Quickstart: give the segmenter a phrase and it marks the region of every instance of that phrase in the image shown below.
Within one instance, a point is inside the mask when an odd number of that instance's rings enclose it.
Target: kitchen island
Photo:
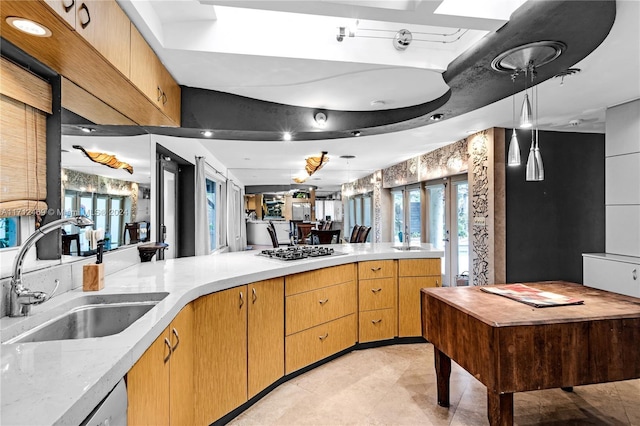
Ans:
[[[288,262],[257,255],[257,251],[252,251],[142,263],[106,277],[104,290],[92,294],[152,293],[167,292],[167,296],[146,314],[121,333],[111,336],[96,338],[2,345],[1,373],[2,403],[1,424],[13,425],[80,424],[141,357],[178,315],[184,307],[199,298],[252,283],[361,262],[428,259],[439,259],[444,253],[431,250],[427,245],[421,250],[402,251],[393,248],[391,244],[347,244],[331,246],[342,254]],[[34,307],[32,316],[25,318],[2,318],[1,323],[3,342],[27,329],[34,323],[52,316],[60,306],[88,294],[79,289],[58,296],[42,305]]]

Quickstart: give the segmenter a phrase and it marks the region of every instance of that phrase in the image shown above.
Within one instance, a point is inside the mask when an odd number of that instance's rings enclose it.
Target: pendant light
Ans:
[[[538,130],[537,126],[538,124],[538,94],[537,87],[536,85],[534,103],[536,106],[536,128],[531,131],[532,140],[526,167],[526,181],[544,181],[544,169],[541,154],[539,149]],[[532,88],[533,84],[534,72],[532,68]],[[533,88],[532,90],[532,96],[533,94]]]
[[[525,68],[525,93],[523,103],[521,110],[520,119],[520,128],[531,128],[533,124],[532,121],[532,110],[527,91],[527,78],[528,68]]]
[[[509,146],[507,161],[507,166],[520,166],[521,162],[520,149],[519,144],[517,138],[515,127],[516,127],[515,120],[515,97],[516,91],[515,86],[515,82],[517,75],[517,71],[512,74],[513,89],[512,104],[512,121],[513,125],[512,134]]]

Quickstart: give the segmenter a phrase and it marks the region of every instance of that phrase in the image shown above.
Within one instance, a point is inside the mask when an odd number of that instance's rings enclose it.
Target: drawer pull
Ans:
[[[168,348],[168,354],[164,359],[164,363],[168,362],[168,361],[170,358],[172,353],[172,349],[171,344],[168,338],[165,338],[164,341],[166,345]]]
[[[435,282],[435,286],[438,287],[439,287],[439,282],[437,279]]]
[[[255,303],[257,300],[257,293],[255,288],[256,287],[252,288],[252,303]]]
[[[242,307],[244,304],[243,292],[241,291],[239,296],[240,296],[239,304],[239,308],[243,308]]]
[[[175,336],[176,338],[176,342],[174,346],[172,347],[172,351],[175,351],[179,344],[180,340],[179,336],[176,329],[174,328],[172,328],[172,332]]]
[[[373,288],[370,290],[374,293],[377,293],[381,291],[383,289],[381,288]]]
[[[633,280],[637,280],[637,269],[634,269],[632,272],[632,274]]]
[[[162,98],[164,94],[160,86],[157,86],[157,101],[160,101]]]
[[[322,305],[323,305],[328,302],[329,299],[327,298],[328,299],[319,300],[319,304]]]
[[[88,26],[91,21],[90,13],[89,12],[88,8],[85,3],[82,3],[78,11],[78,14],[82,28],[84,29]]]
[[[67,13],[73,8],[75,4],[75,0],[67,0],[63,1],[63,6],[65,10]]]
[[[376,324],[381,322],[382,320],[383,319],[378,319],[376,320],[371,320],[372,324]]]
[[[377,267],[375,268],[371,268],[371,271],[374,272],[380,271],[382,269],[381,267]]]
[[[326,334],[322,336],[319,336],[319,340],[323,341],[328,337],[328,333],[324,333]]]

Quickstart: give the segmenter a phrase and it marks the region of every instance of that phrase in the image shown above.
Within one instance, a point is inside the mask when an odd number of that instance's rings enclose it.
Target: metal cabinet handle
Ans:
[[[376,324],[381,322],[382,320],[383,319],[378,319],[376,320],[371,320],[372,324]]]
[[[374,272],[378,271],[382,269],[381,267],[377,267],[375,268],[371,268],[371,271]]]
[[[91,21],[90,13],[88,8],[85,3],[82,3],[78,10],[78,15],[80,18],[80,22],[83,29],[84,29],[88,26]]]
[[[438,287],[439,287],[439,283],[437,279],[435,282],[435,286]]]
[[[63,2],[63,6],[65,10],[67,13],[72,9],[75,4],[75,0],[70,0],[72,1],[65,1]]]
[[[162,98],[164,94],[160,86],[157,86],[157,101],[160,101]]]
[[[162,96],[162,104],[165,105],[167,103],[168,99],[167,95],[163,91]]]
[[[328,333],[324,333],[326,334],[323,336],[319,336],[319,340],[323,341],[324,340],[328,337]]]
[[[637,269],[634,269],[632,272],[632,276],[633,280],[637,280]]]
[[[172,351],[175,351],[179,344],[180,340],[177,330],[174,328],[172,328],[172,332],[174,336],[175,334],[176,339],[176,343],[175,344],[172,348]]]
[[[378,289],[373,288],[370,290],[374,293],[377,293],[381,291],[383,289],[381,288],[376,288]]]
[[[244,304],[243,292],[241,290],[240,295],[239,308],[243,308],[242,307]]]
[[[322,305],[323,305],[328,302],[329,299],[327,298],[328,299],[319,300],[319,304]]]
[[[255,303],[257,300],[257,293],[255,288],[256,287],[252,288],[252,303]]]
[[[168,338],[165,338],[164,341],[166,345],[168,348],[168,354],[164,359],[164,363],[168,362],[168,361],[170,358],[172,353],[172,349],[171,344]]]

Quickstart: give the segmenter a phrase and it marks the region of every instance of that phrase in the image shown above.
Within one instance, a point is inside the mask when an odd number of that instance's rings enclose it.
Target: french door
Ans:
[[[392,241],[398,244],[408,241],[409,244],[422,242],[422,197],[420,185],[397,188],[392,190],[393,204],[393,230]]]
[[[466,175],[460,175],[440,180],[426,183],[425,188],[426,210],[426,232],[428,236],[428,242],[432,244],[433,248],[444,252],[444,262],[442,262],[443,286],[453,286],[465,284],[464,275],[468,276],[470,271],[469,254],[469,207],[468,184]]]

